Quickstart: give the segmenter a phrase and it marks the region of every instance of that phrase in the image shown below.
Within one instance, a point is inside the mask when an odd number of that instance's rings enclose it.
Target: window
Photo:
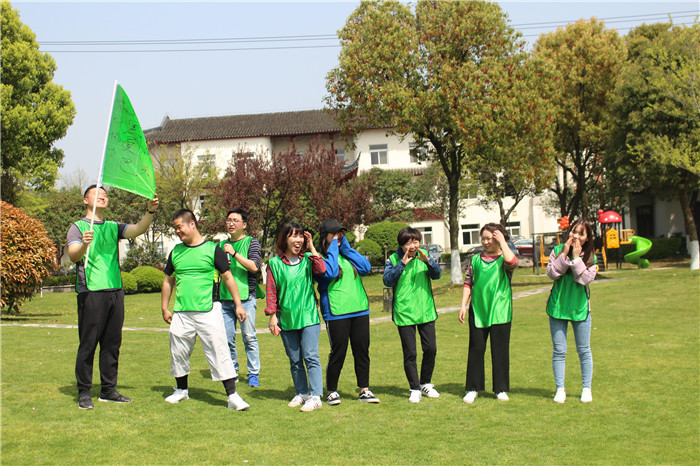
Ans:
[[[345,149],[335,149],[336,160],[339,162],[345,162]]]
[[[431,244],[433,243],[432,236],[432,227],[423,227],[421,228],[417,228],[417,230],[421,232],[422,236],[422,244],[426,245]]]
[[[207,154],[203,154],[205,155],[199,155],[198,158],[198,163],[201,164],[208,165],[212,168],[214,168],[215,164],[215,155]]]
[[[383,164],[387,164],[388,146],[387,144],[383,144],[379,145],[369,145],[371,160],[371,165]]]
[[[476,188],[474,187],[468,187],[470,188],[460,190],[461,198],[464,199],[468,200],[473,199],[477,199],[478,197],[478,192]]]
[[[519,221],[517,222],[507,222],[506,225],[506,230],[510,235],[511,236],[520,236],[520,223]]]
[[[480,244],[480,240],[479,233],[480,228],[479,224],[465,224],[461,225],[462,237],[462,241],[464,245]]]
[[[199,198],[199,208],[201,209],[206,201],[207,196],[205,195],[200,195]]]
[[[234,151],[233,155],[235,159],[236,158],[252,159],[255,155],[254,152],[250,152],[248,151],[244,152]]]
[[[427,160],[427,148],[413,144],[409,145],[410,161],[412,163],[420,163]]]

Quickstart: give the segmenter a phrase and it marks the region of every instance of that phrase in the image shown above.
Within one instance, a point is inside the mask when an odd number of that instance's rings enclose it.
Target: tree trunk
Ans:
[[[449,194],[449,223],[450,237],[451,259],[451,284],[458,284],[462,283],[462,277],[461,262],[459,252],[459,220],[458,216],[459,210],[459,176],[448,176]]]
[[[696,197],[693,193],[681,188],[679,191],[679,199],[683,215],[686,234],[687,248],[690,255],[690,270],[696,270],[700,269],[700,255],[698,237],[696,225],[693,213],[693,206],[691,201]]]

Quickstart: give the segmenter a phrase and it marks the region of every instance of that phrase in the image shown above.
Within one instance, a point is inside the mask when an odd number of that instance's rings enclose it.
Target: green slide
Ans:
[[[636,250],[625,255],[624,258],[627,262],[638,265],[639,268],[645,268],[649,267],[649,262],[647,259],[640,257],[647,253],[651,249],[652,243],[650,240],[639,236],[630,236],[631,243],[636,245]]]

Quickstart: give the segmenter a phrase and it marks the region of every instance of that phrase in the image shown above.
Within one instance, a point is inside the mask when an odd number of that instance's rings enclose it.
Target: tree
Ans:
[[[440,165],[446,176],[449,195],[448,218],[452,260],[451,281],[459,284],[462,280],[459,256],[459,183],[467,168],[467,160],[488,153],[494,142],[499,143],[510,128],[506,121],[509,112],[523,104],[513,83],[519,79],[520,70],[526,59],[525,44],[508,24],[505,15],[496,3],[422,1],[417,3],[414,14],[409,7],[397,2],[364,2],[351,14],[339,35],[342,47],[339,58],[339,65],[328,74],[326,104],[335,114],[344,134],[350,136],[370,127],[390,128],[389,132],[412,136],[418,145],[426,149],[424,157]]]
[[[41,52],[34,33],[20,21],[19,14],[8,1],[2,1],[1,8],[1,81],[0,116],[2,155],[2,199],[14,203],[19,192],[28,188],[45,190],[53,186],[64,157],[63,151],[52,146],[54,142],[64,136],[76,113],[69,91],[52,82],[56,66],[52,56]]]
[[[375,167],[359,176],[359,180],[367,180],[372,186],[371,197],[372,201],[366,216],[367,223],[372,223],[383,220],[408,221],[413,220],[413,206],[415,199],[412,187],[412,174],[406,171],[398,170],[388,170]]]
[[[612,144],[615,155],[610,164],[627,188],[634,190],[648,188],[663,198],[679,199],[681,205],[691,258],[691,270],[700,268],[697,225],[693,214],[700,186],[700,104],[697,97],[700,93],[700,53],[697,46],[700,42],[700,25],[696,22],[692,26],[682,27],[669,24],[643,25],[630,32],[627,42],[629,53],[616,93],[614,122],[617,126],[612,138]]]
[[[26,301],[31,299],[33,294],[41,284],[42,279],[50,274],[55,268],[55,245],[47,236],[42,223],[28,216],[20,209],[3,201],[0,204],[0,213],[3,232],[0,238],[0,251],[2,256],[1,291],[1,304],[3,311],[12,314],[18,314],[20,306]]]
[[[59,265],[66,246],[66,238],[68,230],[71,224],[80,219],[85,215],[85,206],[82,201],[83,197],[82,193],[78,187],[73,187],[69,189],[63,188],[59,190],[47,193],[43,196],[45,203],[42,208],[36,215],[37,219],[41,221],[46,229],[47,235],[53,242],[56,247],[56,263]]]
[[[534,47],[534,57],[550,64],[553,69],[556,91],[553,96],[555,134],[554,132],[555,162],[561,170],[551,189],[557,197],[561,216],[578,216],[591,219],[599,206],[592,205],[588,196],[603,175],[600,163],[605,147],[606,135],[609,130],[609,107],[613,91],[623,63],[625,50],[622,40],[615,30],[605,30],[603,22],[591,17],[590,21],[580,20],[556,31],[541,35]]]

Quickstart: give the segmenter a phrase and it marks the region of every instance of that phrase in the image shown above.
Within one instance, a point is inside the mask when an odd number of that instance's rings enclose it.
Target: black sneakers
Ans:
[[[93,402],[92,400],[89,392],[83,392],[79,394],[78,404],[80,409],[93,409],[94,407]]]
[[[102,402],[128,403],[132,402],[132,399],[125,396],[120,393],[116,390],[114,390],[108,393],[101,393],[98,399]]]

